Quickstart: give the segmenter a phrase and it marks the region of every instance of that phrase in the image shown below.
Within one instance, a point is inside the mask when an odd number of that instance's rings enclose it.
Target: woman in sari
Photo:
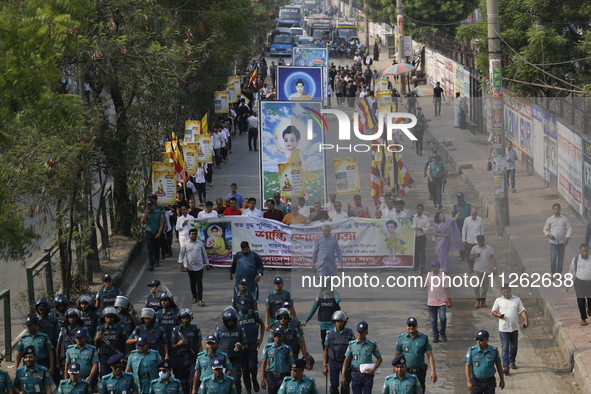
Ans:
[[[437,212],[434,221],[435,250],[437,257],[441,264],[440,270],[446,273],[449,273],[449,264],[448,255],[450,250],[458,251],[464,248],[461,237],[456,221],[459,217],[459,213],[454,217],[447,220],[442,212]]]

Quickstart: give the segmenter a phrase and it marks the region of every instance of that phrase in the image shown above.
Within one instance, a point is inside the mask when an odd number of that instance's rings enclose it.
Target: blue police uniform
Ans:
[[[65,379],[60,381],[57,391],[57,393],[62,394],[91,394],[92,390],[91,383],[84,379],[80,378],[74,384],[71,379]]]
[[[20,340],[16,347],[16,352],[22,352],[26,347],[31,345],[35,347],[36,355],[36,363],[49,368],[49,353],[54,350],[54,346],[51,341],[47,334],[38,331],[34,337],[29,333],[23,335]]]
[[[361,364],[365,364],[372,363],[372,355],[377,358],[382,356],[376,343],[373,341],[367,339],[362,343],[357,339],[350,342],[345,354],[345,356],[351,359],[351,388],[353,394],[368,394],[372,391],[374,375],[366,373],[360,373],[359,368]]]
[[[213,375],[209,376],[203,380],[198,390],[198,394],[236,394],[238,393],[233,379],[225,374],[222,377],[221,381],[217,381]]]
[[[105,307],[114,306],[115,300],[117,296],[124,294],[120,290],[114,287],[111,287],[111,290],[107,290],[104,285],[101,289],[99,289],[95,297],[95,300],[99,301],[99,306],[97,312],[100,314]]]
[[[163,309],[159,298],[150,293],[147,297],[145,303],[144,308],[149,308],[153,309],[157,314],[161,309]]]
[[[66,320],[66,316],[65,315],[67,308],[66,309],[65,308],[63,312],[58,310],[57,308],[53,308],[50,314],[57,320],[59,326],[60,324]]]
[[[87,312],[81,311],[80,315],[80,319],[84,322],[84,326],[87,330],[90,337],[94,339],[96,334],[99,322],[99,316],[93,309]]]
[[[318,311],[318,321],[320,322],[321,338],[321,345],[324,345],[327,331],[331,329],[334,325],[332,318],[333,313],[341,309],[339,304],[341,300],[340,295],[336,292],[330,292],[324,291],[319,293],[319,294],[315,300],[309,313],[305,320],[306,323],[310,321],[314,314]]]
[[[136,382],[139,386],[139,392],[142,394],[148,394],[150,391],[151,382],[158,377],[158,369],[156,365],[161,359],[161,358],[158,352],[149,348],[145,354],[136,349],[131,352],[128,359],[127,367],[132,369],[132,373]]]
[[[168,377],[167,381],[160,378],[155,379],[151,381],[149,392],[151,394],[183,394],[183,391],[181,382],[179,379]]]
[[[59,324],[56,318],[50,315],[46,317],[39,315],[38,316],[39,331],[43,333],[47,334],[51,341],[55,348],[57,343],[59,328]]]
[[[207,351],[203,351],[198,354],[195,366],[195,370],[199,369],[201,371],[200,380],[202,381],[208,376],[212,375],[211,362],[211,358],[207,355]],[[226,353],[216,350],[215,358],[219,358],[222,362],[226,370],[232,370],[234,367]]]
[[[90,374],[92,367],[93,363],[97,362],[97,364],[99,360],[98,353],[96,347],[86,344],[81,350],[78,345],[71,345],[67,348],[65,361],[68,363],[77,362],[80,366],[80,377],[86,379]]]
[[[150,330],[144,325],[138,326],[129,337],[130,339],[134,339],[140,336],[144,336],[148,338],[149,348],[158,351],[161,357],[165,357],[164,344],[168,344],[168,338],[163,328],[156,323]]]
[[[238,325],[245,331],[248,345],[248,349],[242,354],[241,362],[243,371],[243,378],[246,390],[250,393],[253,383],[255,388],[258,387],[257,376],[258,364],[257,353],[257,344],[259,332],[259,326],[265,326],[258,312],[250,309],[244,315],[241,309],[238,314]]]
[[[427,369],[427,365],[425,362],[425,352],[432,351],[432,347],[427,336],[417,331],[417,335],[413,338],[407,333],[400,334],[398,337],[396,347],[396,351],[404,354],[406,361],[407,372],[416,375],[423,389],[425,389],[425,385]]]
[[[298,358],[300,350],[300,344],[303,340],[300,330],[289,323],[286,327],[282,326],[281,327],[284,331],[284,344],[287,344],[292,350],[294,358]],[[270,334],[267,341],[268,343],[272,343],[273,339],[272,334]]]
[[[15,386],[14,385],[8,373],[9,372],[3,371],[5,370],[0,370],[0,394],[5,394],[7,393],[7,389],[13,388]]]
[[[126,311],[122,311],[118,309],[118,314],[119,320],[118,324],[120,324],[124,329],[127,333],[131,333],[136,327],[136,324],[134,318],[133,320],[133,316],[137,316],[137,312],[136,310]]]
[[[157,324],[161,326],[164,330],[167,338],[171,338],[173,328],[179,325],[178,316],[178,310],[172,307],[169,312],[164,309],[162,309],[157,313],[156,318]]]
[[[478,344],[470,347],[467,352],[464,361],[471,365],[473,392],[490,392],[494,393],[496,385],[495,372],[496,372],[495,365],[502,362],[498,348],[489,344],[485,352],[483,352]]]
[[[202,336],[200,328],[197,325],[191,324],[186,328],[181,325],[173,328],[171,336],[171,343],[176,344],[184,338],[190,343],[177,348],[173,357],[174,361],[173,367],[174,373],[176,378],[182,381],[187,380],[191,386],[193,375],[191,372],[195,369],[196,358],[199,353],[199,345],[202,341]]]
[[[223,324],[217,327],[215,334],[218,339],[219,350],[227,354],[233,366],[232,377],[234,379],[237,391],[241,391],[241,381],[242,369],[240,360],[244,351],[235,351],[234,349],[237,342],[241,343],[243,346],[247,346],[246,332],[236,323],[232,328],[228,328]]]
[[[284,302],[289,302],[292,306],[294,302],[290,292],[286,290],[282,290],[281,292],[277,292],[277,290],[275,290],[268,294],[265,303],[265,305],[270,307],[269,321],[266,323],[270,325],[274,323],[278,320],[275,319],[276,312],[283,306]]]
[[[101,394],[132,394],[133,392],[138,390],[137,384],[132,374],[127,372],[122,372],[118,378],[112,373],[103,376],[99,385],[97,392]]]
[[[125,342],[127,337],[127,334],[123,328],[117,323],[107,327],[106,323],[101,323],[97,331],[103,333],[103,338],[110,342],[111,346],[107,345],[106,341],[102,339],[98,340],[97,344],[99,356],[99,367],[101,376],[109,373],[110,369],[107,361],[112,356],[119,353],[124,353],[126,350],[126,346]],[[115,349],[111,348],[112,345]]]
[[[338,389],[340,385],[340,376],[345,358],[345,354],[348,347],[349,343],[355,339],[355,335],[351,329],[346,327],[340,332],[334,327],[328,331],[324,344],[328,349],[330,381],[330,389]],[[351,372],[349,368],[345,375],[347,384],[350,384],[351,380]]]
[[[265,372],[265,379],[267,383],[267,388],[268,394],[276,394],[280,387],[284,378],[289,375],[290,365],[294,360],[292,349],[283,342],[279,348],[273,343],[266,343],[261,356],[261,360],[268,360],[267,365],[267,369]]]
[[[239,306],[241,302],[241,301],[245,301],[248,306],[249,304],[248,309],[255,309],[255,308],[258,304],[258,302],[253,293],[249,291],[246,291],[245,294],[237,293],[235,293],[233,297],[232,302],[233,307],[237,310],[239,310]]]
[[[251,251],[246,255],[240,251],[233,256],[233,263],[230,272],[235,274],[235,292],[238,292],[239,286],[239,281],[244,277],[248,282],[248,289],[253,294],[255,299],[259,299],[259,293],[258,284],[255,279],[259,274],[262,276],[264,272],[264,268],[263,263],[260,257],[257,253]]]
[[[303,375],[299,381],[289,375],[288,377],[285,377],[279,389],[278,394],[318,394],[316,383],[314,379]]]
[[[58,344],[60,352],[60,356],[61,360],[58,360],[62,366],[65,361],[67,353],[67,349],[71,346],[76,346],[75,335],[76,331],[82,327],[80,326],[73,327],[69,326],[62,327],[58,339]],[[88,345],[93,342],[93,338],[90,338],[88,334],[86,336]]]
[[[36,363],[31,371],[25,364],[17,369],[13,386],[24,394],[46,394],[46,386],[50,386],[53,382],[48,372],[47,368]]]
[[[383,394],[410,394],[423,393],[424,391],[416,375],[408,373],[407,372],[402,379],[398,378],[397,374],[393,374],[386,377],[383,388],[381,392]]]

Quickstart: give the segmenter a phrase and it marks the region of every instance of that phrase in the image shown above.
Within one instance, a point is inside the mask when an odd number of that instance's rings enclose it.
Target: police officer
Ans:
[[[330,372],[330,390],[331,394],[338,394],[339,390],[340,376],[346,352],[349,342],[355,340],[355,335],[351,329],[345,327],[348,318],[345,312],[340,310],[333,313],[332,320],[335,326],[328,331],[325,341],[324,346],[323,367],[322,372],[325,376]],[[341,386],[341,394],[348,394],[350,390],[351,374],[350,369],[347,369],[345,377],[347,383]]]
[[[343,366],[341,373],[341,384],[346,386],[346,374],[347,370],[351,365],[351,387],[353,394],[371,393],[373,385],[374,373],[380,365],[382,361],[381,354],[376,343],[366,338],[368,331],[368,325],[364,320],[356,325],[356,339],[350,342],[346,351]],[[376,361],[373,367],[363,373],[360,370],[361,364],[372,364],[372,355],[376,357]]]
[[[99,363],[101,376],[108,374],[110,369],[108,361],[113,355],[125,352],[126,350],[125,342],[128,334],[119,323],[118,325],[119,318],[116,309],[111,306],[103,310],[96,336],[95,337],[95,341],[99,354]]]
[[[54,372],[55,358],[54,346],[47,335],[39,331],[38,318],[34,315],[29,315],[25,322],[28,332],[22,336],[16,347],[16,360],[15,367],[18,368],[21,360],[21,355],[25,348],[32,344],[35,350],[35,363],[46,367],[52,376]]]
[[[276,321],[272,318],[275,317],[277,312],[282,306],[284,302],[288,301],[290,304],[290,311],[293,316],[297,318],[295,311],[293,308],[293,299],[289,291],[283,289],[283,278],[279,277],[275,277],[273,282],[275,290],[267,295],[265,303],[266,307],[265,318],[266,328],[265,326],[266,331],[270,331],[270,326]]]
[[[224,362],[221,359],[215,358],[211,360],[211,368],[212,372],[210,376],[206,377],[202,382],[199,388],[198,394],[237,394],[238,392],[236,388],[235,383],[232,377],[228,376],[223,373]]]
[[[127,333],[131,333],[137,326],[142,324],[137,317],[137,311],[132,308],[131,302],[128,296],[124,295],[118,295],[115,300],[114,306],[117,310],[119,318],[119,324],[124,328]]]
[[[22,349],[23,364],[25,365],[18,368],[15,375],[14,388],[17,393],[28,394],[52,394],[51,386],[52,380],[49,371],[45,366],[37,364],[36,359],[36,349],[34,345],[29,345]]]
[[[162,307],[160,301],[158,297],[158,289],[161,284],[160,280],[154,280],[147,285],[150,289],[150,293],[147,297],[144,307],[153,309],[157,313]]]
[[[335,312],[341,309],[340,304],[341,299],[338,292],[327,289],[323,291],[320,291],[308,315],[302,325],[305,326],[311,319],[318,310],[318,321],[320,322],[321,346],[324,346],[327,331],[333,327],[332,317]]]
[[[386,376],[381,394],[410,394],[423,393],[424,391],[416,375],[407,372],[405,355],[401,354],[394,358],[392,362],[394,374]]]
[[[74,308],[69,308],[66,312],[66,321],[63,327],[61,327],[60,333],[58,339],[58,345],[56,349],[56,358],[59,371],[63,371],[63,377],[67,379],[67,368],[64,370],[67,353],[67,349],[71,346],[76,346],[75,334],[80,328],[84,328],[84,322],[80,319],[78,310]],[[85,345],[88,339],[88,338],[84,340]],[[86,328],[83,333],[87,333]],[[89,342],[92,342],[92,337]],[[86,378],[86,375],[81,377]]]
[[[226,370],[226,374],[231,375],[234,368],[227,355],[227,354],[218,350],[218,339],[215,335],[211,334],[206,337],[206,349],[198,354],[195,366],[195,370],[191,393],[196,394],[200,385],[202,380],[211,375],[212,372],[211,367],[211,361],[215,358],[221,359]]]
[[[14,384],[11,379],[7,371],[1,370],[0,371],[0,394],[13,394],[14,392],[13,388]],[[0,364],[2,360],[2,357],[0,357]]]
[[[169,359],[168,338],[163,328],[156,323],[156,314],[154,310],[150,308],[143,308],[139,315],[143,325],[138,326],[132,333],[126,343],[129,345],[135,344],[138,336],[146,336],[148,339],[150,348],[158,351],[161,356],[166,359]]]
[[[415,317],[409,317],[407,320],[407,333],[399,334],[396,346],[396,356],[404,353],[406,369],[409,373],[416,374],[423,390],[426,390],[425,382],[427,370],[427,366],[424,359],[426,354],[431,370],[430,378],[434,384],[437,380],[437,376],[435,366],[435,361],[432,352],[432,347],[427,336],[418,331],[418,323]]]
[[[264,324],[258,312],[249,308],[249,302],[243,299],[239,302],[238,321],[238,325],[245,331],[248,345],[247,350],[243,352],[241,362],[243,373],[243,378],[247,393],[250,394],[253,387],[256,393],[260,390],[257,378],[258,363],[257,354],[257,350],[261,343],[264,337]]]
[[[171,370],[171,360],[165,359],[157,363],[158,375],[157,379],[152,380],[150,387],[149,394],[183,394],[182,384],[180,380],[175,378],[172,378],[170,374]]]
[[[78,298],[77,304],[80,311],[80,317],[84,324],[91,338],[95,339],[94,338],[96,335],[96,331],[98,327],[99,320],[99,316],[94,309],[94,303],[92,297],[89,295],[83,295]]]
[[[51,315],[57,319],[58,324],[62,325],[65,321],[65,313],[68,307],[69,302],[66,296],[62,294],[59,294],[54,297],[53,301],[54,307],[51,311]]]
[[[183,388],[183,392],[190,394],[193,381],[196,359],[198,354],[203,350],[202,345],[202,336],[200,327],[191,323],[193,315],[189,308],[182,308],[179,313],[178,318],[180,325],[173,328],[171,336],[171,346],[173,350],[174,358],[173,368],[175,377],[181,381]]]
[[[469,348],[465,358],[465,373],[467,388],[473,393],[494,393],[496,385],[495,372],[495,365],[499,376],[499,386],[501,390],[505,388],[504,373],[500,353],[497,347],[488,344],[489,338],[489,333],[485,330],[479,330],[475,337],[477,344]],[[489,360],[495,360],[491,364]]]
[[[239,309],[239,305],[242,300],[246,301],[248,305],[249,309],[258,310],[258,302],[253,293],[248,290],[248,280],[245,278],[243,278],[238,281],[238,292],[234,294],[232,302],[232,306],[237,310]]]
[[[290,322],[289,320],[289,325],[297,329],[302,337],[304,336],[303,323],[302,321],[296,318],[291,315]],[[283,303],[282,308],[289,310],[287,311],[291,311],[291,304],[287,301]]]
[[[132,374],[124,371],[125,365],[124,359],[125,355],[122,353],[111,356],[107,361],[107,362],[112,372],[106,375],[102,376],[102,378],[97,391],[100,394],[138,394],[138,386]]]
[[[149,349],[147,337],[140,336],[137,340],[136,345],[137,348],[130,353],[127,364],[126,372],[131,372],[133,375],[135,380],[139,387],[140,394],[148,394],[150,391],[151,382],[158,377],[158,370],[157,365],[160,360],[162,360],[158,352],[152,349]]]
[[[248,348],[246,334],[244,330],[238,325],[238,315],[234,309],[228,309],[222,313],[222,324],[216,328],[216,335],[218,339],[219,347],[220,351],[225,352],[228,356],[234,368],[232,374],[238,394],[241,394],[241,376],[242,370],[240,362],[243,352]]]
[[[50,315],[50,302],[46,299],[38,299],[35,304],[35,309],[38,315],[39,331],[48,335],[54,347],[56,347],[59,330],[59,326],[58,322],[56,318]]]
[[[304,376],[304,370],[306,366],[306,361],[302,359],[298,359],[290,364],[290,377],[285,377],[279,389],[278,394],[318,394],[316,383],[314,379],[306,376]]]
[[[91,384],[95,384],[96,380],[98,377],[98,353],[96,347],[88,344],[87,341],[88,334],[86,328],[80,326],[75,333],[75,344],[69,345],[66,351],[65,357],[64,376],[67,376],[70,364],[76,362],[79,366],[79,373],[81,378],[88,380]]]
[[[160,294],[160,300],[162,308],[157,314],[157,322],[164,330],[166,334],[167,338],[170,338],[174,327],[178,326],[178,313],[179,313],[177,305],[175,304],[173,295],[169,291],[165,291]]]
[[[108,274],[104,274],[102,278],[103,287],[100,289],[98,291],[95,298],[95,308],[97,309],[98,313],[102,313],[103,309],[110,306],[114,306],[115,297],[122,294],[120,290],[112,286],[112,277]]]
[[[284,343],[291,347],[295,359],[298,358],[301,350],[304,357],[308,355],[307,348],[303,334],[303,329],[295,327],[291,323],[292,319],[290,311],[286,308],[281,308],[277,311],[276,318],[284,332]],[[267,342],[271,342],[274,340],[270,334]]]
[[[268,394],[277,394],[284,378],[289,375],[289,365],[295,360],[290,346],[284,344],[284,330],[280,327],[276,327],[271,334],[273,339],[273,343],[267,343],[264,348],[261,357],[262,362],[261,371],[261,387],[267,390]]]
[[[79,378],[81,369],[80,365],[76,362],[72,362],[69,366],[67,371],[69,378],[60,381],[57,391],[58,394],[92,394],[92,388],[90,383],[87,379]]]

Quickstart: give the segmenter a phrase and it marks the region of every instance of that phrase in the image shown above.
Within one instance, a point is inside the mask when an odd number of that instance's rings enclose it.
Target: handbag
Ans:
[[[487,163],[487,171],[491,171],[492,169],[492,162],[489,160]]]

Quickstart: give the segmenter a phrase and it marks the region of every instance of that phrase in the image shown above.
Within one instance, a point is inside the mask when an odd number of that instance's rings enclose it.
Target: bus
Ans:
[[[302,5],[288,5],[280,8],[279,12],[279,16],[277,22],[277,27],[303,27],[303,20],[304,14]]]
[[[273,33],[270,38],[269,53],[273,55],[291,55],[293,51],[294,42],[294,38],[289,30],[282,29]]]
[[[332,39],[332,25],[330,21],[322,21],[316,20],[308,23],[306,27],[308,36],[321,39]]]
[[[338,20],[336,24],[336,36],[347,39],[353,37],[358,37],[358,29],[356,21],[342,20]]]

